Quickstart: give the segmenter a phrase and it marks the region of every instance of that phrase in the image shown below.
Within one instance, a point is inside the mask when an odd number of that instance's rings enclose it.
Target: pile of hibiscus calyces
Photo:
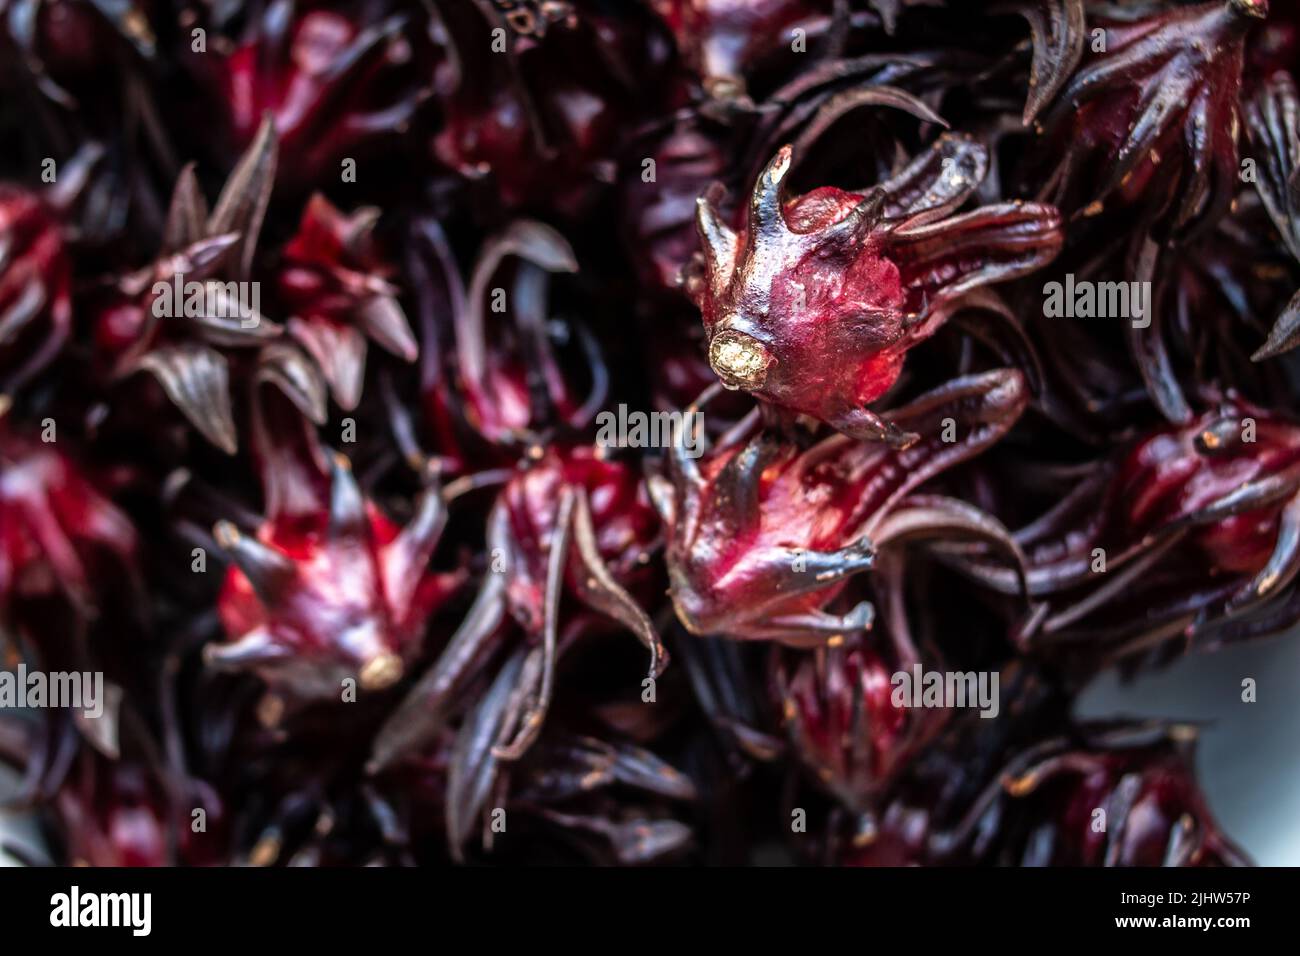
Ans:
[[[344,0],[340,2],[0,1],[0,374],[0,653],[11,671],[103,674],[102,716],[69,707],[0,708],[0,755],[45,839],[9,850],[27,860],[98,865],[401,865],[458,862],[1205,865],[1245,863],[1197,790],[1194,728],[1178,721],[1082,721],[1071,712],[1080,688],[1108,667],[1133,675],[1187,654],[1284,631],[1300,620],[1300,432],[1290,351],[1300,340],[1300,4],[1278,0],[769,0]],[[995,696],[980,703],[896,695],[899,674],[975,675]],[[658,433],[607,424],[671,420]]]

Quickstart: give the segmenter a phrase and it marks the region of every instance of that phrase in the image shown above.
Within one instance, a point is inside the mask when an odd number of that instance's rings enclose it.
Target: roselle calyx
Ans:
[[[606,362],[592,334],[578,321],[564,351],[553,338],[549,300],[552,277],[578,272],[579,265],[572,247],[558,231],[536,220],[515,220],[484,242],[467,283],[461,278],[442,231],[433,221],[418,225],[422,248],[433,255],[414,257],[419,314],[425,342],[421,366],[424,404],[445,469],[456,472],[514,465],[520,455],[547,444],[552,433],[585,429],[605,400],[609,384]],[[445,356],[435,346],[439,339],[438,317],[450,310],[451,340]],[[417,449],[409,448],[408,457],[423,457]]]
[[[965,761],[948,752],[931,767],[919,767],[918,780],[906,782],[881,816],[881,829],[846,849],[844,862],[853,865],[1147,866],[1246,866],[1250,860],[1223,834],[1195,780],[1196,728],[1172,722],[1117,722],[1070,725],[1065,735],[1011,748],[1001,767],[977,789],[956,778],[967,774],[972,750],[987,746],[1000,750],[995,729],[980,727],[975,739],[965,739]],[[933,800],[924,797],[940,790],[947,791]]]
[[[843,590],[849,577],[873,567],[878,549],[898,540],[924,537],[928,532],[986,537],[1006,548],[1010,544],[998,522],[962,501],[915,493],[924,482],[985,449],[1014,425],[1029,400],[1021,374],[1013,370],[998,370],[953,380],[896,412],[895,420],[922,435],[905,450],[835,434],[805,449],[764,429],[716,449],[697,463],[674,449],[663,475],[652,476],[650,487],[667,529],[671,595],[679,619],[692,633],[816,646],[842,633],[869,628],[874,613],[866,601],[844,614],[828,613],[824,607]],[[945,417],[959,423],[955,442],[943,442],[938,425]]]
[[[276,169],[277,141],[270,119],[230,175],[215,206],[210,213],[192,165],[184,169],[172,193],[161,251],[152,264],[115,279],[107,295],[95,303],[93,319],[98,356],[110,381],[120,381],[146,371],[158,381],[174,405],[208,441],[232,455],[238,446],[231,395],[231,365],[227,349],[253,349],[280,336],[283,328],[250,307],[253,258]],[[201,309],[185,309],[171,292],[178,285],[186,297],[191,283],[205,292]]]
[[[362,494],[347,459],[337,452],[324,463],[313,437],[291,444],[293,425],[270,431],[263,422],[259,428],[262,477],[268,509],[263,525],[247,534],[229,522],[219,522],[214,531],[217,543],[232,559],[217,608],[230,641],[206,645],[205,661],[220,667],[254,671],[288,704],[341,699],[344,679],[353,679],[362,691],[379,691],[396,684],[419,649],[430,617],[461,582],[460,572],[438,573],[427,567],[447,518],[439,487],[432,483],[421,495],[406,526],[397,526]]]
[[[1193,756],[1196,727],[1173,724],[1165,726],[1127,728],[1099,733],[1086,747],[1044,746],[1002,773],[1002,789],[1009,797],[1005,806],[1016,828],[1026,833],[1018,864],[1029,866],[1218,866],[1247,864],[1247,858],[1220,830],[1195,779]],[[1046,830],[1051,839],[1038,836]]]
[[[413,55],[405,18],[398,15],[367,23],[324,8],[298,11],[293,0],[273,0],[252,23],[248,35],[233,48],[213,38],[214,49],[192,55],[190,68],[213,94],[235,150],[246,150],[256,139],[265,117],[270,114],[286,161],[279,168],[279,187],[304,191],[328,178],[338,178],[343,159],[357,160],[374,152],[386,137],[405,127],[427,94],[409,73]]]
[[[281,300],[291,312],[286,331],[313,357],[339,406],[348,411],[355,409],[360,399],[366,364],[366,338],[370,338],[407,363],[416,360],[418,347],[390,280],[393,269],[382,261],[373,232],[380,212],[372,206],[346,215],[318,193],[308,202],[297,233],[285,247],[277,284]]]
[[[0,392],[13,393],[56,356],[71,329],[70,267],[59,225],[51,210],[34,194],[8,185],[0,186],[0,377]],[[29,355],[20,348],[29,339],[37,343]]]
[[[0,31],[0,54],[29,73],[37,89],[52,103],[65,108],[77,108],[82,98],[93,99],[102,91],[104,75],[116,71],[128,72],[137,68],[138,62],[151,60],[156,55],[156,38],[138,0],[108,5],[66,0],[48,0],[40,3],[11,3],[6,9]]]
[[[420,680],[379,734],[370,766],[377,770],[433,738],[443,725],[452,702],[495,647],[514,646],[513,673],[490,718],[495,729],[498,758],[518,759],[537,738],[551,703],[557,660],[582,633],[610,621],[632,632],[650,653],[649,674],[657,677],[667,665],[667,655],[653,622],[636,598],[649,578],[648,564],[660,530],[643,482],[631,467],[587,446],[556,446],[522,462],[501,491],[488,517],[487,546],[491,561],[473,608],[430,670]],[[584,612],[562,620],[560,601],[568,593],[582,604]]]
[[[72,268],[65,221],[104,152],[100,146],[91,142],[65,162],[61,178],[39,194],[9,183],[0,183],[0,395],[13,395],[55,360],[72,332]]]
[[[129,573],[137,558],[140,540],[130,520],[100,489],[95,479],[71,459],[59,443],[41,441],[10,424],[7,412],[8,398],[0,395],[0,624],[14,627],[18,601],[55,596],[66,599],[83,615],[95,609],[97,592],[111,580],[114,567]]]
[[[739,98],[746,94],[746,74],[765,60],[790,50],[792,36],[822,33],[828,27],[830,4],[813,0],[762,0],[756,3],[733,0],[653,0],[654,9],[672,31],[679,50],[699,77],[706,94],[715,99]]]
[[[1013,535],[1027,558],[1023,581],[981,558],[956,557],[953,563],[983,583],[1009,594],[1027,590],[1040,607],[1019,640],[1068,651],[1071,637],[1101,661],[1170,642],[1218,642],[1240,639],[1290,625],[1299,614],[1293,586],[1300,564],[1296,530],[1300,523],[1300,426],[1231,395],[1222,397],[1185,426],[1164,426],[1148,431],[1065,494],[1055,507]],[[1145,610],[1137,619],[1128,612],[1134,600]]]
[[[1134,210],[1141,228],[1163,239],[1215,222],[1227,209],[1239,181],[1238,142],[1244,43],[1251,28],[1268,15],[1268,0],[1218,0],[1208,4],[1155,9],[1143,18],[1131,20],[1089,20],[1089,27],[1104,32],[1104,50],[1086,48],[1084,61],[1041,120],[1056,166],[1042,195],[1071,213],[1094,215],[1111,206]]]
[[[757,179],[740,233],[726,224],[707,199],[700,199],[698,223],[704,251],[703,267],[688,278],[688,288],[699,304],[707,334],[710,364],[725,387],[747,391],[786,414],[811,416],[856,439],[905,441],[866,406],[898,380],[906,351],[932,334],[946,320],[945,306],[966,291],[1022,275],[1053,259],[1062,244],[1060,220],[1053,207],[1012,201],[954,216],[953,212],[976,189],[987,168],[987,151],[969,139],[946,136],[894,178],[864,196],[827,186],[789,200],[783,186],[793,158],[789,146],[780,150]]]
[[[483,185],[494,204],[506,211],[548,210],[569,218],[579,216],[613,183],[620,141],[640,120],[647,103],[662,99],[656,87],[669,86],[665,74],[672,48],[653,19],[640,5],[575,2],[545,30],[507,31],[508,18],[482,4],[438,0],[430,5],[448,48],[433,77],[433,99],[439,111],[439,125],[429,144],[432,157],[470,182]]]
[[[916,661],[915,651],[903,644],[892,651],[875,651],[870,642],[884,637],[878,633],[869,638],[851,636],[844,643],[803,652],[774,647],[772,654],[773,681],[782,709],[783,722],[799,760],[816,780],[850,810],[869,817],[879,797],[942,726],[947,712],[941,709],[912,709],[895,706],[893,675],[910,668]]]

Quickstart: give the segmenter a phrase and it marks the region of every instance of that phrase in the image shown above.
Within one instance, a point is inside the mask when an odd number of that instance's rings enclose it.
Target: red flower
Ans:
[[[322,372],[339,407],[352,411],[360,399],[365,368],[367,335],[403,361],[414,362],[419,350],[389,279],[393,270],[381,260],[373,232],[380,211],[366,207],[346,216],[318,193],[309,201],[296,234],[283,251],[283,263],[277,279],[281,298],[292,314],[288,320],[288,333],[310,354]]]
[[[34,194],[14,186],[0,185],[0,394],[14,392],[53,360],[68,338],[71,324],[71,270],[60,226],[54,210]]]
[[[808,38],[825,31],[829,22],[829,3],[821,0],[653,0],[653,6],[671,30],[681,53],[700,78],[706,93],[712,98],[727,99],[745,95],[745,76],[754,68],[791,49],[797,28]]]
[[[576,216],[614,180],[615,158],[623,137],[633,128],[671,53],[653,20],[633,5],[615,5],[610,13],[589,2],[540,33],[531,29],[517,37],[519,26],[477,4],[442,2],[436,5],[450,52],[438,72],[436,98],[441,108],[441,126],[432,141],[432,153],[442,163],[469,179],[493,184],[492,199],[508,210],[537,206]]]
[[[772,657],[776,687],[782,704],[783,718],[797,756],[817,781],[852,811],[870,814],[876,801],[944,722],[946,710],[898,708],[893,701],[892,675],[915,664],[915,652],[901,647],[894,665],[872,650],[864,640],[850,638],[845,644],[801,652],[774,648]]]
[[[155,377],[177,408],[204,437],[230,455],[238,446],[231,395],[231,364],[225,349],[255,348],[281,335],[282,328],[264,317],[250,299],[238,296],[240,285],[249,289],[253,257],[276,168],[277,146],[273,127],[266,121],[258,138],[232,171],[214,209],[210,213],[192,166],[186,167],[173,190],[161,251],[152,264],[115,279],[107,294],[93,303],[91,310],[98,359],[110,379],[117,382],[145,370]],[[310,412],[325,401],[282,386]],[[198,309],[186,308],[194,286],[205,292]],[[282,358],[265,362],[272,372],[288,360]],[[293,383],[295,376],[280,376],[272,381]],[[313,417],[324,419],[322,407]]]
[[[1246,856],[1223,835],[1196,783],[1193,758],[1194,727],[1151,722],[1147,724],[1083,725],[1069,728],[1067,735],[1022,749],[982,789],[972,794],[965,782],[957,782],[971,762],[971,740],[962,756],[952,753],[919,776],[930,778],[914,792],[927,806],[916,805],[908,796],[893,800],[883,816],[881,829],[845,852],[844,862],[854,865],[972,865],[978,863],[1025,866],[1219,866],[1248,864]]]
[[[423,494],[405,528],[394,524],[361,494],[346,458],[336,453],[324,468],[313,438],[296,447],[287,440],[294,427],[290,423],[269,440],[261,429],[262,478],[267,502],[266,520],[253,536],[242,533],[230,522],[219,522],[214,535],[233,560],[217,607],[231,642],[207,645],[206,660],[224,667],[250,669],[263,678],[274,692],[291,703],[341,697],[344,678],[353,678],[363,690],[381,690],[397,682],[420,647],[429,618],[463,579],[459,572],[435,573],[427,567],[447,517],[439,488],[430,486]]]
[[[843,589],[848,578],[873,566],[876,550],[898,536],[914,536],[930,530],[980,534],[1008,544],[996,521],[953,499],[912,495],[922,483],[986,448],[1009,430],[1025,407],[1027,396],[1020,373],[1003,370],[955,380],[919,399],[893,416],[898,423],[914,427],[926,437],[905,450],[860,442],[835,434],[806,449],[762,431],[719,448],[698,464],[676,448],[666,476],[653,478],[651,486],[668,530],[668,560],[673,600],[679,619],[691,632],[805,645],[822,643],[836,635],[870,626],[871,606],[863,602],[846,615],[823,610]],[[949,416],[959,429],[952,443],[942,441],[939,422]]]
[[[440,730],[452,701],[500,646],[517,647],[511,662],[497,677],[507,685],[494,699],[494,711],[482,718],[492,724],[497,743],[496,759],[518,759],[536,739],[551,702],[556,663],[561,653],[596,622],[590,612],[568,620],[561,633],[560,600],[565,591],[577,598],[586,608],[631,630],[651,653],[650,672],[656,677],[668,663],[652,620],[629,592],[648,580],[650,552],[658,538],[658,524],[644,486],[635,470],[588,447],[551,447],[535,460],[524,460],[500,494],[488,518],[489,567],[474,607],[430,671],[424,675],[378,736],[372,766],[378,768],[419,747]],[[522,642],[504,618],[507,612],[522,632]]]
[[[243,149],[252,143],[265,116],[270,113],[283,150],[282,183],[288,188],[312,185],[327,176],[338,176],[342,158],[358,158],[360,149],[373,149],[377,140],[403,128],[424,96],[401,68],[413,57],[402,17],[396,16],[365,26],[332,11],[312,10],[294,17],[292,4],[270,3],[250,37],[228,54],[216,50],[196,55],[195,67],[215,90],[220,108],[226,111],[236,148]]]
[[[1028,592],[1042,603],[1022,638],[1067,649],[1066,638],[1090,636],[1101,642],[1091,653],[1120,654],[1173,639],[1230,640],[1289,626],[1298,616],[1292,585],[1300,565],[1300,426],[1230,396],[1183,427],[1165,426],[1147,433],[1106,466],[1098,468],[1061,496],[1058,505],[1014,536],[1026,553]],[[1008,593],[1019,593],[1022,581],[980,559],[955,561],[982,582]]]
[[[1143,226],[1169,232],[1216,220],[1227,208],[1238,184],[1238,137],[1244,43],[1251,27],[1268,15],[1268,0],[1220,0],[1193,7],[1172,7],[1135,20],[1090,19],[1089,27],[1104,31],[1104,50],[1088,42],[1084,61],[1043,120],[1056,158],[1062,156],[1047,190],[1062,208],[1099,212],[1103,203],[1135,209]]]
[[[1212,866],[1245,864],[1245,856],[1221,833],[1196,782],[1191,757],[1195,731],[1189,727],[1147,728],[1144,740],[1089,747],[1044,746],[1001,776],[1004,790],[1010,797],[1005,808],[1012,817],[1030,817],[1050,835],[1050,839],[1027,840],[1019,863],[1029,866]]]
[[[608,379],[602,358],[592,336],[579,324],[569,350],[586,360],[583,374],[589,375],[588,394],[582,394],[571,368],[550,335],[546,275],[577,272],[578,264],[569,243],[552,228],[533,220],[517,220],[484,242],[467,285],[463,282],[441,231],[435,223],[422,223],[423,237],[434,256],[416,261],[416,288],[429,343],[437,337],[437,322],[449,309],[454,340],[444,362],[430,345],[423,366],[424,401],[441,456],[449,471],[473,471],[480,467],[512,465],[527,448],[543,443],[559,429],[580,429],[588,424],[605,398]]]
[[[987,152],[972,141],[946,136],[899,175],[865,196],[826,186],[794,199],[785,198],[783,183],[791,163],[791,148],[782,148],[758,177],[740,234],[728,227],[705,198],[699,202],[699,227],[705,250],[705,268],[687,281],[696,298],[709,336],[709,361],[725,386],[746,390],[788,415],[809,415],[854,438],[903,440],[864,405],[880,397],[898,379],[906,352],[935,331],[948,315],[943,307],[965,291],[1024,274],[1054,258],[1062,243],[1059,217],[1050,206],[1012,202],[952,215],[984,178]]]
[[[95,605],[96,581],[109,580],[114,566],[133,566],[138,548],[137,534],[128,518],[100,492],[98,485],[65,454],[57,442],[44,443],[12,430],[0,416],[0,621],[10,617],[16,601],[62,595],[84,612]]]

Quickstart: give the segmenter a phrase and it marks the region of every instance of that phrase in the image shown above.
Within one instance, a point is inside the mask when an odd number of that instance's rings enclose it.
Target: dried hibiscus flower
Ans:
[[[907,435],[865,407],[888,390],[901,374],[905,352],[937,330],[947,316],[945,306],[966,291],[1021,275],[1051,260],[1061,246],[1060,220],[1052,207],[1014,202],[953,215],[981,182],[988,161],[984,148],[968,139],[946,136],[894,178],[865,195],[827,187],[787,200],[783,185],[792,160],[790,147],[780,150],[757,179],[739,234],[722,221],[706,198],[699,203],[699,229],[705,249],[703,270],[688,281],[703,313],[711,365],[726,387],[747,390],[785,415],[807,415],[855,438],[906,443]]]
[[[796,752],[811,774],[849,809],[867,816],[875,802],[943,724],[947,712],[941,709],[910,710],[896,706],[894,674],[910,670],[917,661],[901,658],[893,665],[858,638],[844,644],[802,652],[774,650],[775,683],[783,705],[783,719]]]
[[[218,523],[214,532],[218,543],[233,560],[217,607],[230,641],[207,645],[204,660],[216,666],[252,670],[264,679],[277,697],[290,704],[342,698],[343,681],[350,678],[364,691],[382,690],[396,683],[419,650],[427,620],[461,582],[461,574],[432,572],[427,566],[447,518],[439,487],[426,488],[404,528],[391,521],[362,494],[346,458],[335,452],[326,468],[313,436],[292,442],[293,425],[281,421],[274,435],[259,418],[259,451],[266,508],[265,522],[251,535],[229,522]]]
[[[1067,744],[1045,745],[1022,757],[1002,774],[1002,788],[1008,796],[1008,816],[1024,819],[1025,845],[1019,860],[1022,865],[1191,866],[1241,865],[1248,861],[1242,852],[1221,833],[1194,779],[1192,753],[1197,731],[1189,726],[1158,726],[1088,730],[1084,745],[1073,749]]]
[[[1265,208],[1293,257],[1300,262],[1300,101],[1293,78],[1284,71],[1270,77],[1246,106],[1246,126],[1251,145],[1260,155],[1256,171],[1256,187]],[[1257,361],[1272,357],[1294,348],[1300,323],[1300,291],[1298,291],[1275,321],[1266,341],[1252,356]]]
[[[669,51],[661,33],[640,8],[633,5],[605,5],[584,0],[543,33],[506,30],[510,16],[481,2],[455,3],[439,0],[431,6],[447,54],[435,71],[433,98],[442,115],[430,149],[437,160],[472,182],[491,186],[492,201],[507,210],[542,207],[570,217],[582,213],[613,181],[615,152],[620,136],[635,125],[646,100],[655,101],[657,80],[663,75]]]
[[[19,602],[52,596],[67,598],[82,614],[93,610],[96,590],[112,579],[113,567],[133,567],[139,547],[138,536],[127,515],[101,492],[98,482],[70,458],[58,444],[15,429],[8,417],[7,398],[0,397],[0,622],[12,627]]]
[[[149,766],[150,755],[144,754],[111,760],[85,746],[73,743],[72,763],[52,788],[47,816],[61,853],[74,866],[115,867],[209,866],[229,863],[224,807],[213,788],[199,780],[173,779]],[[10,754],[4,740],[0,742],[0,759],[28,772],[43,763],[30,751],[40,743],[34,733],[15,735],[16,753]],[[203,808],[204,822],[202,830],[192,826],[195,805]]]
[[[0,382],[0,391],[14,392],[53,359],[69,335],[71,320],[70,269],[59,224],[53,212],[36,196],[24,190],[0,186],[0,367],[6,375]],[[38,343],[31,354],[24,354],[23,343],[33,339]]]
[[[286,331],[314,358],[340,407],[348,411],[355,409],[360,399],[366,363],[366,337],[372,338],[386,350],[410,363],[418,356],[418,348],[389,278],[392,271],[381,259],[373,232],[380,210],[366,207],[346,216],[319,193],[309,201],[296,235],[285,247],[278,279],[279,296],[290,313]]]
[[[1297,0],[377,0],[156,3],[140,0],[0,0],[0,565],[0,663],[104,673],[103,707],[0,708],[0,759],[45,839],[21,861],[101,865],[402,866],[508,864],[1212,865],[1245,863],[1198,789],[1187,723],[1083,720],[1096,677],[1148,673],[1187,653],[1294,629],[1300,619],[1300,381],[1294,374],[1300,258]]]
[[[1183,725],[1154,722],[1074,726],[1066,735],[1025,749],[1010,759],[968,803],[944,807],[941,820],[903,797],[886,810],[881,831],[846,851],[845,861],[854,865],[969,865],[977,861],[1026,866],[1229,866],[1247,864],[1247,857],[1222,833],[1195,781],[1192,753],[1196,729]],[[940,785],[945,764],[938,762],[928,770],[928,786]]]
[[[1216,221],[1227,209],[1238,183],[1238,135],[1244,43],[1251,28],[1268,15],[1268,0],[1226,0],[1194,6],[1144,8],[1144,17],[1092,20],[1096,32],[1081,66],[1060,93],[1055,106],[1041,118],[1057,166],[1044,194],[1070,213],[1096,214],[1103,206],[1132,208],[1139,218],[1139,228],[1126,230],[1138,240],[1147,229],[1161,238]]]
[[[273,126],[268,122],[232,174],[210,214],[192,166],[184,170],[173,191],[161,252],[151,265],[118,278],[95,305],[93,320],[98,357],[113,382],[145,370],[154,376],[180,411],[204,437],[230,455],[235,453],[238,443],[231,397],[231,372],[225,348],[255,348],[281,334],[281,326],[263,317],[250,291],[258,286],[250,281],[253,254],[266,210],[276,163],[277,146]]]
[[[1294,523],[1300,518],[1300,430],[1293,422],[1228,396],[1184,426],[1164,426],[1143,435],[1102,467],[1095,468],[1043,516],[1013,534],[1029,562],[1024,582],[982,559],[957,559],[957,564],[982,582],[1015,594],[1025,582],[1037,606],[1020,638],[1033,646],[1078,647],[1085,657],[1109,659],[1173,642],[1206,644],[1243,638],[1290,625],[1300,615],[1291,585],[1300,566]],[[1145,612],[1136,620],[1123,610],[1133,600],[1140,600]]]
[[[194,51],[189,66],[209,90],[228,124],[235,149],[247,149],[255,141],[266,116],[271,116],[284,156],[280,184],[291,189],[318,184],[330,174],[337,175],[342,159],[357,160],[363,150],[372,154],[382,139],[405,127],[425,95],[408,74],[413,54],[403,17],[392,16],[375,23],[359,22],[343,13],[318,8],[297,13],[293,0],[273,0],[249,24],[247,35],[236,43],[213,37],[213,51]]]
[[[38,194],[10,184],[0,184],[0,394],[13,394],[55,360],[72,332],[72,272],[65,219],[103,150],[89,145],[65,164],[62,181]]]
[[[865,601],[844,615],[823,610],[843,590],[849,577],[872,567],[878,548],[931,533],[989,538],[1011,545],[997,520],[956,499],[916,493],[922,484],[985,449],[1013,426],[1027,400],[1022,375],[1012,370],[1000,370],[951,381],[896,412],[893,420],[924,435],[904,450],[833,435],[806,449],[761,430],[747,437],[741,434],[698,463],[675,448],[665,475],[653,478],[650,486],[667,528],[671,596],[680,621],[692,632],[811,646],[871,625],[873,609]],[[954,441],[946,442],[940,433],[944,419],[951,421]]]
[[[425,336],[422,376],[425,404],[446,471],[472,471],[477,466],[511,465],[526,448],[545,443],[552,434],[585,428],[605,400],[609,382],[604,360],[593,338],[583,325],[574,322],[574,341],[564,353],[577,352],[583,361],[578,374],[587,376],[586,393],[552,336],[553,327],[548,312],[548,276],[577,272],[578,265],[572,248],[556,230],[533,220],[517,220],[485,242],[466,286],[459,275],[442,231],[432,222],[421,223],[421,237],[432,258],[417,257],[417,287]],[[438,320],[451,325],[451,341],[444,355]],[[408,457],[423,458],[411,438],[406,447]]]
[[[419,681],[376,739],[373,766],[379,768],[431,738],[441,728],[454,698],[501,644],[515,644],[521,633],[527,652],[513,656],[511,692],[500,696],[501,711],[493,714],[498,758],[518,759],[536,739],[551,703],[558,658],[604,617],[631,631],[650,652],[650,675],[657,676],[667,664],[666,654],[652,621],[629,590],[646,584],[651,550],[657,543],[658,525],[643,483],[630,467],[585,447],[551,448],[535,460],[524,460],[507,482],[488,515],[487,546],[491,562],[473,608],[430,670]],[[585,612],[562,621],[560,601],[567,592],[584,604]]]

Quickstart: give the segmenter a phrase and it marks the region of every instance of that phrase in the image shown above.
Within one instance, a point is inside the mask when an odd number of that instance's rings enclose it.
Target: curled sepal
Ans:
[[[324,425],[327,417],[326,390],[321,373],[300,350],[283,342],[274,342],[264,348],[258,355],[256,380],[259,385],[268,384],[276,387],[311,421],[317,425]]]
[[[1023,114],[1023,123],[1028,126],[1055,97],[1074,71],[1083,55],[1085,35],[1085,12],[1083,0],[1030,0],[1013,4],[1011,8],[1026,19],[1030,28],[1033,50],[1029,76],[1029,91]]]
[[[668,663],[668,654],[648,614],[616,579],[601,554],[586,493],[579,490],[575,502],[573,531],[580,571],[575,577],[578,592],[584,602],[632,631],[651,654],[648,673],[652,677],[660,677]]]
[[[506,619],[506,580],[504,574],[488,572],[472,606],[433,666],[421,676],[376,736],[366,772],[376,773],[433,740],[443,727],[449,704],[482,661]],[[499,503],[489,515],[487,546],[493,550],[506,547],[506,513]]]
[[[1002,523],[993,516],[961,500],[937,495],[913,495],[901,500],[896,510],[877,525],[873,532],[879,547],[910,541],[936,540],[945,542],[967,540],[980,541],[1009,557],[1019,578],[1022,593],[1028,594],[1026,575],[1027,560],[1020,545]]]
[[[204,437],[227,454],[234,455],[239,447],[229,391],[229,368],[226,358],[213,348],[199,343],[186,343],[155,349],[138,359],[137,367],[154,375],[175,405]]]
[[[624,865],[647,864],[670,856],[689,846],[692,835],[690,827],[677,819],[630,820],[626,821],[602,816],[581,816],[549,809],[543,812],[546,818],[557,825],[569,829],[583,830],[602,837],[610,844],[616,861]]]
[[[1264,344],[1251,355],[1252,361],[1261,361],[1291,351],[1300,341],[1300,291],[1299,289],[1275,321]]]
[[[904,279],[909,322],[924,326],[925,320],[941,306],[969,291],[1022,276],[1053,260],[1062,247],[1061,220],[1055,209],[1044,204],[1013,201],[982,208],[933,223],[901,226],[893,235],[898,248],[894,255]]]
[[[650,751],[626,742],[609,742],[586,736],[549,735],[537,750],[544,772],[527,774],[519,789],[520,796],[531,802],[558,802],[613,786],[626,786],[650,794],[675,800],[695,800],[699,792],[690,778]]]
[[[307,322],[295,316],[290,318],[287,327],[289,333],[313,359],[333,398],[343,410],[350,411],[356,408],[361,396],[365,371],[366,345],[364,337],[357,329],[344,325],[326,321]]]
[[[513,761],[523,756],[539,736],[552,699],[555,667],[558,654],[559,603],[563,589],[576,495],[574,488],[566,488],[559,501],[546,569],[543,616],[542,646],[529,654],[524,673],[530,680],[522,683],[515,691],[526,707],[515,719],[503,725],[501,739],[493,753],[499,759]]]
[[[501,446],[536,441],[545,430],[564,424],[584,426],[602,402],[607,384],[602,360],[589,339],[579,332],[580,345],[589,352],[593,393],[581,403],[574,394],[557,359],[548,328],[548,275],[572,273],[579,267],[571,247],[557,231],[539,222],[520,219],[487,241],[475,265],[467,292],[459,290],[459,277],[448,276],[453,292],[457,364],[454,370],[463,393],[463,413],[469,425],[490,442]],[[507,259],[518,259],[511,286],[491,286]],[[489,330],[489,313],[507,312],[509,321],[496,320]]]
[[[206,232],[210,235],[236,232],[240,237],[234,255],[238,279],[245,280],[250,276],[256,244],[274,183],[278,152],[278,140],[274,121],[268,113],[263,119],[255,136],[228,179],[208,220]]]
[[[514,654],[501,669],[486,693],[470,712],[457,733],[450,762],[447,785],[445,818],[448,844],[454,858],[460,859],[496,779],[499,762],[496,747],[502,729],[512,717],[511,703],[524,668],[526,652],[521,649]]]
[[[1256,152],[1256,187],[1265,208],[1293,256],[1300,262],[1300,102],[1293,79],[1286,72],[1278,72],[1267,80],[1252,99],[1245,104],[1246,127],[1250,141]],[[1252,361],[1261,361],[1291,350],[1300,342],[1300,292],[1297,292],[1271,327],[1266,341],[1252,356]]]
[[[914,226],[941,218],[953,212],[972,196],[989,172],[988,148],[973,138],[963,134],[943,133],[930,148],[917,155],[910,163],[884,183],[881,188],[886,198],[885,215],[892,220],[905,220]]]
[[[510,809],[537,816],[582,842],[587,835],[597,836],[612,850],[613,861],[629,865],[659,860],[686,847],[691,835],[690,828],[673,818],[674,813],[662,804],[666,801],[695,801],[700,794],[693,780],[647,749],[624,741],[608,741],[565,733],[548,733],[525,763],[512,770],[507,797]],[[592,854],[598,862],[610,863],[609,853]]]

